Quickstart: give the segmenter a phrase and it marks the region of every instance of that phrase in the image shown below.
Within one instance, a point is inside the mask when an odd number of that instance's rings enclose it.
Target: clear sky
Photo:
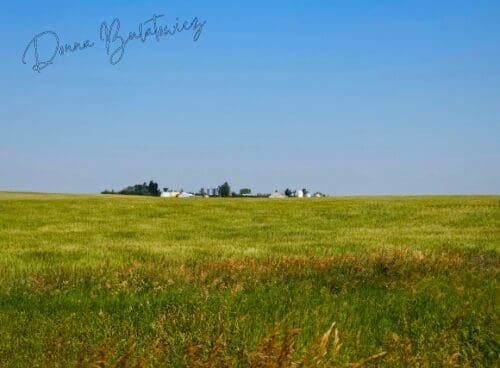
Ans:
[[[153,179],[163,186],[196,190],[229,181],[234,189],[245,187],[262,192],[306,187],[332,194],[369,194],[500,193],[500,1],[397,0],[351,1],[316,0],[212,1],[2,1],[0,8],[0,189],[60,192],[97,192]],[[163,26],[197,17],[206,23],[196,43],[190,30],[157,40],[128,42],[122,61],[112,66],[99,33],[102,22],[120,18],[120,35],[125,37],[154,15],[165,15],[157,22]],[[27,53],[27,65],[21,62],[23,52],[35,35],[45,31],[55,32],[62,43],[93,41],[94,47],[57,57],[40,74],[32,70],[34,50]],[[52,53],[54,43],[48,38],[37,43],[41,59]]]

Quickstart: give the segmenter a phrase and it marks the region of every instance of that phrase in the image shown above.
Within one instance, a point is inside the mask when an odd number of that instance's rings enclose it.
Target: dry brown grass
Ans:
[[[12,282],[22,283],[35,293],[60,292],[86,284],[91,284],[94,291],[112,291],[116,293],[138,293],[150,287],[160,294],[170,287],[179,283],[203,286],[206,294],[213,290],[228,289],[235,293],[270,280],[286,280],[316,276],[327,277],[336,277],[340,283],[339,274],[348,275],[350,288],[355,287],[357,283],[371,279],[386,278],[392,283],[403,284],[409,280],[429,275],[459,270],[467,271],[481,267],[488,268],[494,275],[500,272],[500,258],[497,253],[490,251],[476,251],[473,257],[461,251],[444,251],[440,253],[403,248],[380,251],[368,254],[348,253],[335,256],[313,257],[283,257],[267,259],[243,258],[228,259],[223,261],[203,261],[177,265],[167,262],[151,262],[143,264],[137,261],[111,269],[106,265],[93,268],[80,269],[77,273],[74,268],[53,270],[47,269],[29,272],[24,279],[19,277]],[[1,287],[6,288],[10,285],[6,282]]]
[[[299,352],[295,349],[299,330],[292,328],[281,328],[281,324],[276,324],[264,337],[254,352],[246,353],[248,360],[248,367],[253,368],[312,368],[345,367],[358,368],[363,367],[373,362],[381,360],[388,354],[385,350],[355,362],[341,362],[339,353],[341,346],[339,332],[334,323],[303,351]],[[148,353],[157,355],[156,365],[147,364],[143,359],[139,357],[136,348],[136,344],[132,342],[128,344],[124,352],[118,353],[108,344],[102,344],[94,350],[81,355],[73,367],[78,368],[143,368],[155,366],[163,366],[168,360],[163,354],[162,346],[157,342],[153,343],[149,349]],[[183,366],[187,368],[224,368],[234,366],[231,362],[231,358],[224,355],[225,340],[221,335],[212,346],[208,347],[197,345],[187,344],[184,350]],[[46,359],[47,366],[51,365]]]

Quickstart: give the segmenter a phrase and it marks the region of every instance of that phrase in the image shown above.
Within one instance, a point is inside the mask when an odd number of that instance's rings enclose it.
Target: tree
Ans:
[[[292,195],[292,191],[288,188],[287,188],[284,193],[287,197],[291,197]]]
[[[306,188],[303,188],[302,190],[304,197],[308,192]]]
[[[201,188],[199,191],[200,196],[204,196],[208,193],[206,193],[204,188]]]
[[[158,183],[156,183],[152,180],[151,180],[148,185],[148,191],[151,196],[158,196],[161,194],[159,188]]]
[[[240,194],[241,195],[247,195],[251,194],[251,189],[247,188],[242,188],[242,190],[241,188],[239,192]]]
[[[224,197],[229,197],[231,193],[230,186],[228,183],[229,182],[226,182],[220,186],[219,187],[219,196]]]

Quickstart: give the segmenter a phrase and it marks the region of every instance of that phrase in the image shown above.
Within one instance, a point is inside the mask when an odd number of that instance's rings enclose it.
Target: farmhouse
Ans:
[[[180,192],[174,191],[165,191],[161,193],[161,197],[164,198],[175,198],[179,196]]]

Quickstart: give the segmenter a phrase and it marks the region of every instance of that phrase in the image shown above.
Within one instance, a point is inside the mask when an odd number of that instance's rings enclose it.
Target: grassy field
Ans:
[[[500,367],[499,269],[500,265],[500,197],[385,197],[271,200],[267,199],[204,199],[170,200],[155,198],[0,193],[0,367],[155,367],[159,366],[238,367],[342,366],[399,367]]]

